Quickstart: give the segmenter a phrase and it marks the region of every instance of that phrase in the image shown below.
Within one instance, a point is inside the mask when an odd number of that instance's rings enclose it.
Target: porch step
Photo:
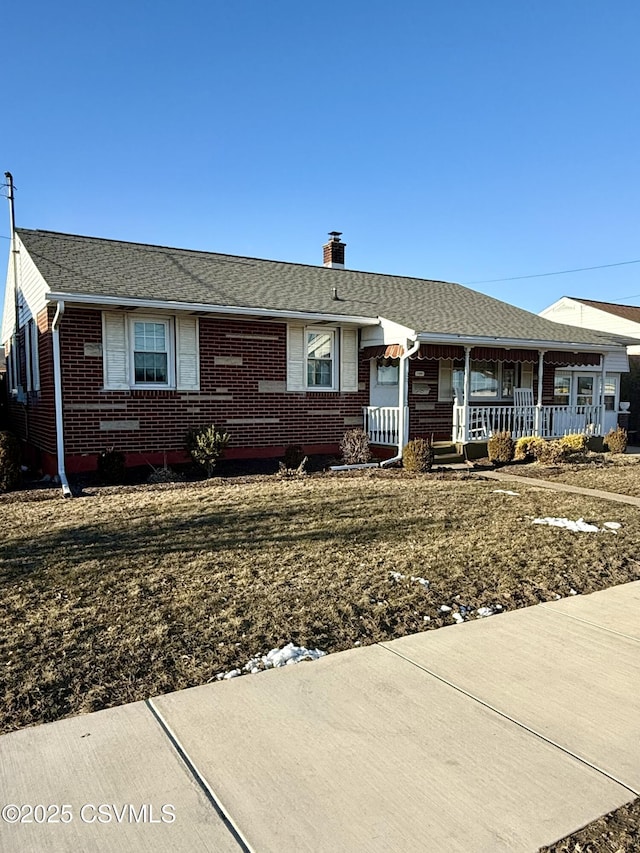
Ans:
[[[449,441],[436,441],[432,445],[434,456],[434,463],[439,464],[451,464],[460,463],[465,461],[464,455],[461,448],[454,443]]]
[[[457,464],[466,462],[462,454],[454,453],[449,454],[442,454],[434,455],[434,464],[438,465]]]

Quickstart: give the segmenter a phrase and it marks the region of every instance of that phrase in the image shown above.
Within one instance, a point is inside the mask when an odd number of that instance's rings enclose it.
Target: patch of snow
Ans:
[[[241,671],[239,669],[235,669],[230,671],[223,675],[223,679],[227,680],[241,675]]]
[[[452,613],[452,618],[459,624],[464,622],[464,618],[462,614],[460,613]]]
[[[422,617],[424,622],[429,622],[431,621],[431,617],[426,615]]]
[[[520,493],[511,490],[501,489],[497,489],[492,491],[495,493],[502,494],[503,494],[511,496],[519,496]]]
[[[575,589],[571,588],[569,591],[569,595],[575,596],[573,595],[578,595],[578,593]]]
[[[410,579],[411,581],[419,583],[426,588],[430,585],[430,581],[422,577],[416,576],[411,576]],[[407,576],[399,572],[392,571],[388,574],[396,581],[405,580]]]
[[[503,606],[499,604],[489,606],[485,606],[481,607],[476,610],[476,618],[485,618],[496,614],[502,612]]]
[[[312,650],[289,643],[281,648],[274,648],[264,656],[255,655],[241,669],[234,669],[225,673],[219,673],[215,676],[217,680],[227,680],[239,676],[243,672],[254,674],[272,668],[295,664],[305,660],[315,660],[328,654],[318,649]],[[357,641],[356,645],[361,644]]]
[[[585,522],[582,517],[575,521],[567,518],[546,517],[542,518],[535,518],[532,520],[534,524],[538,524],[564,528],[574,532],[599,532],[599,529],[596,525]]]
[[[614,534],[621,528],[621,524],[617,522],[613,522],[609,521],[603,523],[603,527],[608,531]]]
[[[453,609],[449,606],[445,605],[441,605],[439,608],[439,612],[443,613],[447,613],[451,611]]]

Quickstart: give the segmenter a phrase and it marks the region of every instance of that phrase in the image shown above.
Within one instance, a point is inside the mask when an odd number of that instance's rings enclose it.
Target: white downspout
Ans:
[[[64,301],[60,300],[57,304],[56,312],[52,324],[53,359],[54,373],[54,391],[55,407],[58,473],[64,497],[72,497],[65,470],[64,449],[63,418],[62,393],[59,329],[60,320],[65,308]]]
[[[408,359],[418,351],[420,347],[420,341],[415,341],[412,347],[404,352],[400,357],[398,382],[399,388],[398,438],[399,440],[397,455],[380,463],[380,467],[385,467],[394,463],[402,460],[404,446],[408,438],[408,421],[405,420],[405,409],[408,403]]]

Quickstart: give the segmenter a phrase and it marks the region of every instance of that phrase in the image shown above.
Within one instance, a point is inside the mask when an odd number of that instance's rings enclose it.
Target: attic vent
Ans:
[[[346,244],[342,243],[340,239],[342,232],[334,232],[329,232],[329,241],[323,247],[323,264],[325,267],[332,268],[344,269],[345,251]]]

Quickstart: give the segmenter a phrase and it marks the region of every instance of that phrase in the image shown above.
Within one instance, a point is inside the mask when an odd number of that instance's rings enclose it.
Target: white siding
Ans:
[[[21,295],[20,314],[20,325],[22,326],[28,319],[37,317],[38,313],[46,306],[46,295],[50,290],[49,286],[37,268],[34,262],[18,238],[18,268],[19,272],[18,276]]]
[[[305,390],[305,384],[304,367],[305,363],[304,340],[304,327],[289,325],[287,328],[287,391],[301,391]]]
[[[639,338],[639,343],[637,347],[633,346],[629,347],[629,353],[640,353],[640,324],[588,305],[568,297],[564,297],[539,313],[541,316],[559,323],[621,335]],[[629,368],[621,368],[625,371]]]
[[[30,318],[34,318],[46,306],[46,294],[51,290],[18,237],[15,242],[18,252],[16,257],[19,298],[19,320],[21,328]],[[1,335],[2,342],[7,341],[14,332],[15,316],[15,293],[13,268],[10,255],[8,264]]]
[[[182,390],[199,390],[200,385],[199,368],[199,351],[198,318],[185,316],[176,318],[176,367],[177,389]]]
[[[629,372],[629,366],[627,353],[624,350],[619,352],[606,354],[605,359],[605,363],[606,371],[610,373],[624,373]]]
[[[129,388],[129,365],[127,331],[127,318],[124,312],[103,312],[103,348],[104,388],[112,390],[124,390]]]
[[[347,392],[351,392],[358,391],[358,331],[355,329],[343,329],[341,339],[340,390]]]

